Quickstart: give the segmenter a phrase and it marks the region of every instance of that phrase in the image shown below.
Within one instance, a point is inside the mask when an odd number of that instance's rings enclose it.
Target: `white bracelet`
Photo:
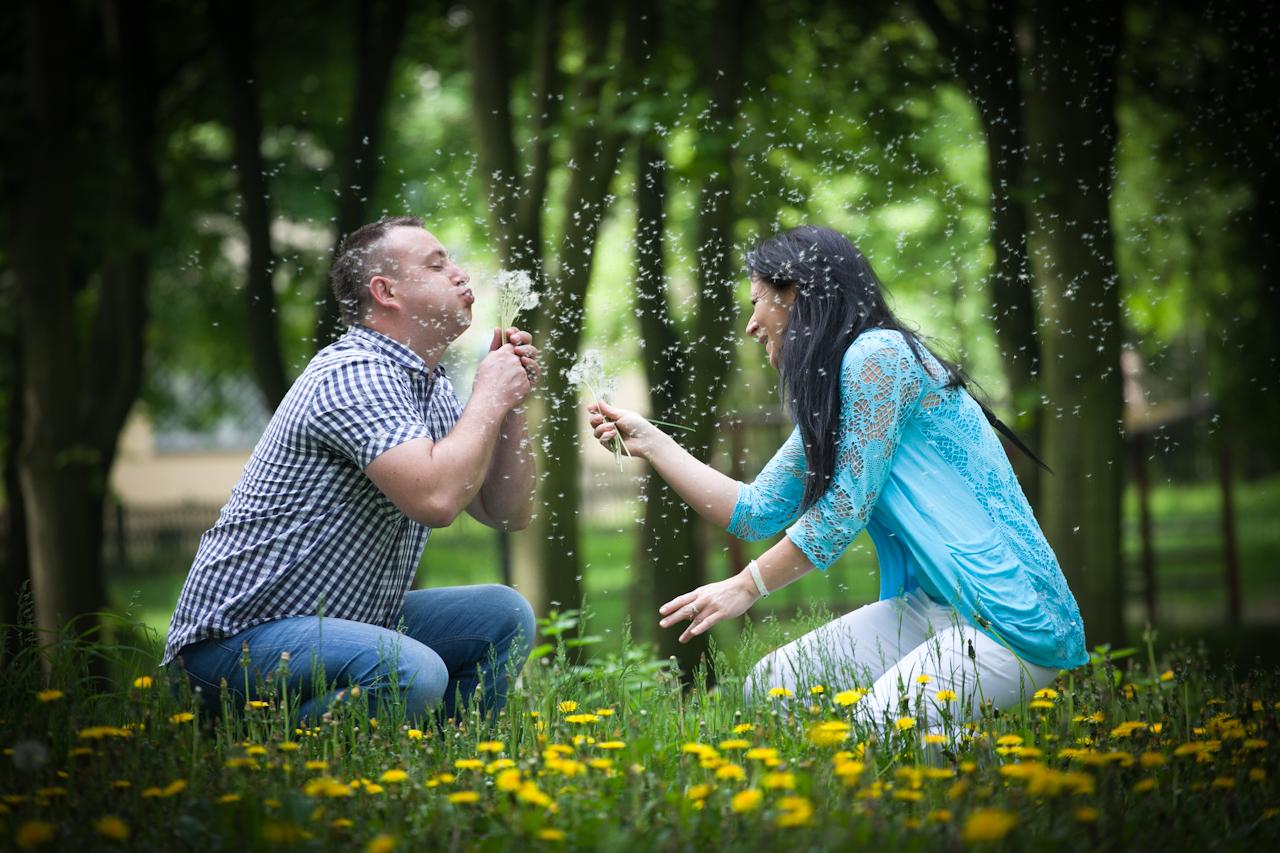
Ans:
[[[761,576],[757,561],[753,559],[749,562],[747,567],[754,581],[756,587],[761,597],[766,597],[770,595],[769,591],[766,587]]]

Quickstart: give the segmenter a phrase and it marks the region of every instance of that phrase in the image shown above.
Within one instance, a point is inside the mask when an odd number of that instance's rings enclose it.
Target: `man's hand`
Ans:
[[[531,391],[531,380],[523,362],[525,357],[518,355],[514,344],[502,342],[502,332],[496,329],[489,354],[483,359],[477,370],[473,386],[473,397],[478,397],[501,410],[503,414],[520,405]],[[531,349],[530,344],[523,344],[524,348]],[[520,333],[527,337],[527,333]]]
[[[538,350],[532,343],[532,334],[514,327],[510,327],[503,330],[496,329],[490,348],[491,353],[506,343],[512,345],[515,353],[519,357],[528,377],[531,386],[536,387],[540,379],[540,366],[537,361]]]

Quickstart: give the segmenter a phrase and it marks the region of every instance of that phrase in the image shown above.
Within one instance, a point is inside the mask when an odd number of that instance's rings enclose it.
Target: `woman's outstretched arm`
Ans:
[[[651,424],[642,416],[632,411],[611,406],[605,403],[588,405],[589,420],[597,439],[607,443],[620,433],[629,452],[634,456],[645,459],[684,501],[704,518],[722,528],[728,528],[739,496],[740,483],[695,458],[671,437]]]

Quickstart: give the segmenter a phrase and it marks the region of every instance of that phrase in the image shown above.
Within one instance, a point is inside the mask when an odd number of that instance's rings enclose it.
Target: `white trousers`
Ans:
[[[793,691],[797,701],[807,701],[811,687],[820,683],[829,694],[856,688],[870,691],[853,707],[856,715],[875,727],[891,727],[898,718],[922,716],[929,731],[943,730],[944,711],[957,723],[977,717],[980,705],[989,703],[1000,709],[1013,707],[1053,681],[1059,671],[1027,662],[965,621],[949,605],[938,603],[919,590],[863,606],[805,635],[761,659],[744,685],[748,701],[778,686]]]

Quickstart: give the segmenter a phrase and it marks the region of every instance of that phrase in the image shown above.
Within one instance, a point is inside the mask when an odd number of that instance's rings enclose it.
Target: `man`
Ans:
[[[478,367],[468,405],[462,409],[440,361],[449,345],[470,326],[473,296],[467,275],[417,217],[394,217],[367,224],[344,238],[329,276],[349,332],[316,355],[276,411],[216,524],[203,537],[171,622],[163,664],[177,660],[211,707],[224,683],[238,704],[254,697],[259,678],[283,677],[303,719],[316,721],[340,689],[356,684],[373,700],[397,695],[410,719],[422,720],[443,701],[446,718],[455,716],[455,696],[467,702],[480,685],[484,714],[502,708],[508,674],[521,669],[536,628],[529,602],[507,586],[487,585],[408,591],[431,529],[448,525],[464,510],[486,525],[505,530],[523,529],[530,521],[536,469],[521,405],[538,378],[537,351],[528,332],[496,329],[489,353]],[[248,655],[249,696],[245,693],[242,655]],[[312,682],[314,669],[323,669],[324,683]]]

